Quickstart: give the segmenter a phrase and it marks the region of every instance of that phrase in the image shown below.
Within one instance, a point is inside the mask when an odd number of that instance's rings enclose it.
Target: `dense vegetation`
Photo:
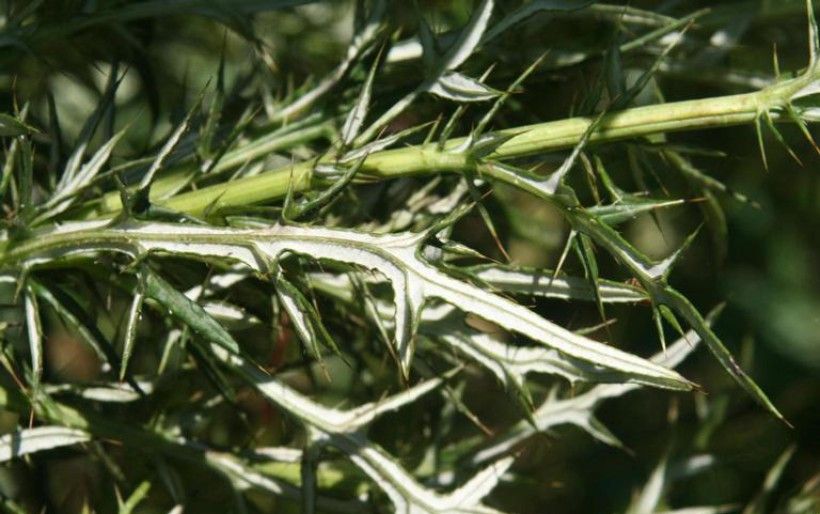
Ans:
[[[820,179],[812,123],[820,119],[820,40],[810,0],[665,1],[501,0],[311,2],[307,0],[6,0],[0,15],[0,108],[2,229],[0,255],[0,498],[8,512],[421,512],[820,513],[820,292],[816,235],[820,230]]]

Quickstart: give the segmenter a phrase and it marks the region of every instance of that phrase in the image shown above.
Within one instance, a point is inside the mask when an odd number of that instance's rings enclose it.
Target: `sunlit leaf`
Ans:
[[[572,368],[582,363],[586,370],[596,369],[606,376],[613,372],[635,382],[667,388],[689,389],[692,385],[676,373],[635,356],[575,334],[542,318],[525,307],[448,276],[419,257],[419,249],[427,235],[409,233],[376,235],[347,231],[291,226],[263,226],[257,229],[222,229],[213,227],[150,223],[129,223],[122,226],[89,228],[87,224],[67,225],[42,235],[39,248],[52,248],[68,255],[104,249],[131,254],[134,258],[157,252],[212,259],[219,258],[242,264],[264,273],[285,253],[308,254],[314,258],[346,263],[377,271],[386,277],[394,290],[395,318],[395,345],[403,374],[408,372],[414,349],[413,338],[422,308],[429,299],[438,298],[462,310],[496,322],[557,351],[569,359],[568,364]],[[194,307],[199,311],[195,317],[211,319],[202,309],[180,293],[184,309],[178,300],[171,300],[172,288],[154,286],[160,283],[155,275],[150,275],[146,285],[149,297],[153,288],[162,293],[166,305],[193,318]],[[87,237],[88,244],[66,249],[60,242],[65,238]],[[17,249],[21,261],[26,261],[25,246]],[[219,334],[214,328],[207,333]]]
[[[5,462],[14,458],[42,451],[73,445],[91,440],[90,434],[82,430],[56,426],[42,426],[13,432],[0,436],[0,462]]]

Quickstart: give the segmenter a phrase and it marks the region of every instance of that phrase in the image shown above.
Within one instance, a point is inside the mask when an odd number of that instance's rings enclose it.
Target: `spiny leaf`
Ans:
[[[430,124],[424,124],[411,127],[385,137],[381,138],[349,151],[338,160],[344,164],[349,164],[366,158],[369,154],[383,150],[412,135],[419,132]],[[351,171],[350,167],[347,171]]]
[[[460,488],[447,495],[428,490],[416,481],[382,449],[357,434],[345,435],[325,434],[321,442],[334,446],[349,455],[351,460],[360,468],[387,494],[396,511],[411,514],[443,514],[447,513],[470,514],[500,514],[494,509],[484,506],[480,502],[497,484],[501,476],[513,464],[513,459],[509,457],[498,460],[477,473]]]
[[[554,277],[551,270],[504,267],[496,265],[484,265],[468,269],[481,281],[500,291],[569,300],[595,300],[595,294],[586,278],[569,276],[561,274]],[[609,303],[640,302],[648,299],[645,292],[634,286],[617,282],[599,279],[597,285],[602,301]]]
[[[659,295],[661,302],[667,305],[693,328],[704,341],[709,349],[718,360],[722,366],[749,395],[776,417],[788,425],[790,425],[762,390],[742,369],[729,351],[706,323],[698,312],[685,297],[676,291],[668,288]]]
[[[588,235],[631,271],[635,278],[641,281],[652,299],[656,303],[664,303],[696,330],[726,371],[758,402],[779,419],[786,421],[757,384],[743,371],[717,336],[706,326],[700,313],[679,292],[665,284],[663,274],[669,269],[666,265],[653,263],[631,245],[619,234],[610,227],[587,213],[585,209],[579,208],[577,199],[570,193],[557,198],[546,191],[542,182],[511,166],[493,163],[494,174],[511,176],[506,179],[513,183],[517,183],[530,192],[552,202],[562,210],[574,229]]]
[[[683,205],[686,201],[682,199],[674,199],[668,200],[631,196],[627,196],[615,203],[591,207],[587,210],[602,221],[610,225],[615,226],[622,224],[635,218],[641,214],[649,213],[666,208]]]
[[[575,334],[542,318],[523,306],[445,274],[419,257],[419,249],[427,235],[408,233],[375,235],[349,231],[309,227],[279,226],[263,226],[257,229],[229,229],[203,226],[150,223],[134,223],[105,228],[97,226],[67,224],[38,238],[38,248],[75,254],[103,249],[131,254],[135,258],[155,252],[168,253],[208,259],[219,258],[241,263],[259,272],[266,272],[284,252],[307,254],[316,259],[347,263],[378,271],[388,279],[394,289],[395,317],[395,342],[402,372],[408,372],[413,353],[413,337],[424,302],[432,298],[438,298],[462,310],[496,322],[541,344],[556,350],[568,359],[568,366],[575,368],[581,363],[608,376],[613,373],[627,380],[666,388],[689,389],[692,385],[676,373],[624,352]],[[67,249],[62,244],[64,238],[86,238],[87,243]],[[17,259],[35,258],[26,254],[23,246],[16,249]],[[15,258],[12,252],[5,259]]]
[[[505,91],[498,96],[492,106],[485,114],[467,138],[473,141],[477,141],[481,136],[489,124],[495,117],[498,112],[508,99],[541,64],[546,57],[546,53],[543,54],[521,73]],[[444,146],[443,141],[439,147]]]
[[[463,315],[450,305],[443,304],[427,308],[423,312],[419,329],[422,334],[436,341],[441,341],[463,353],[493,373],[499,381],[507,387],[513,388],[526,399],[525,376],[531,373],[557,374],[573,382],[582,381],[617,381],[617,375],[608,376],[602,371],[571,360],[552,349],[542,346],[520,346],[502,342],[491,334],[481,332],[468,326]],[[356,302],[356,293],[348,277],[323,274],[311,274],[311,285],[348,303]],[[489,285],[498,285],[498,289],[525,293],[529,292],[526,288],[522,289],[521,284],[532,279],[533,275],[499,272],[489,267],[486,274]],[[555,298],[574,299],[593,300],[594,296],[585,278],[572,277],[571,282],[581,289],[577,296],[573,293],[567,293],[567,285],[561,283],[564,279],[556,279]],[[605,301],[639,301],[643,298],[638,290],[627,289],[622,292],[614,288],[602,288]],[[392,310],[383,301],[375,304],[369,314],[379,326],[391,324]],[[552,296],[552,290],[544,290],[545,296]],[[550,278],[544,277],[545,283]]]
[[[283,214],[284,218],[296,221],[329,204],[340,195],[345,188],[353,181],[367,156],[366,153],[354,163],[346,167],[331,165],[323,166],[316,170],[326,174],[334,174],[339,173],[341,176],[329,187],[325,190],[319,193],[316,197],[301,203],[297,203],[293,201],[287,202],[283,210]]]
[[[482,0],[481,4],[475,9],[468,24],[460,33],[457,39],[443,57],[438,61],[432,74],[425,79],[419,86],[395,103],[365,130],[363,134],[358,137],[354,144],[359,145],[367,143],[384,127],[408,107],[423,93],[433,88],[445,73],[453,71],[463,63],[474,51],[487,27],[494,5],[494,0]]]
[[[494,0],[482,0],[481,4],[475,9],[466,27],[460,32],[457,40],[444,56],[439,64],[442,71],[450,71],[455,69],[463,63],[474,51],[478,45],[488,25],[494,6]]]
[[[166,159],[177,146],[190,125],[191,119],[203,101],[204,95],[204,91],[202,91],[193,105],[188,111],[183,119],[171,134],[166,139],[150,166],[148,170],[142,178],[137,188],[136,196],[144,196],[146,201],[149,189],[157,172],[162,168]]]
[[[574,228],[589,235],[597,243],[607,250],[611,255],[628,268],[637,279],[641,281],[654,303],[667,305],[691,327],[695,330],[726,371],[757,401],[779,419],[787,423],[780,413],[760,388],[740,367],[718,337],[711,330],[695,307],[680,293],[666,284],[664,274],[669,271],[669,266],[675,259],[667,259],[666,264],[653,263],[631,245],[619,234],[607,225],[588,215],[581,209],[573,208],[571,212],[565,211]]]
[[[716,191],[727,195],[740,202],[749,204],[759,209],[760,205],[741,193],[730,188],[723,183],[704,172],[696,167],[679,152],[669,150],[662,153],[665,159],[672,163],[674,167],[689,179],[699,185],[712,191]]]
[[[54,192],[40,208],[35,222],[41,222],[62,213],[78,200],[78,195],[91,183],[109,159],[116,145],[125,134],[125,129],[115,135],[104,144],[100,148],[88,162],[81,166],[80,162],[84,154],[84,148],[81,144],[66,164],[66,168]]]
[[[480,500],[495,484],[498,478],[512,463],[512,458],[502,459],[476,475],[480,480],[474,478],[466,483],[466,487],[447,495],[441,495],[422,486],[385,452],[364,437],[361,429],[380,415],[409,403],[440,385],[442,379],[431,379],[403,392],[377,403],[364,405],[349,411],[341,411],[325,407],[310,400],[237,356],[228,354],[221,348],[213,346],[214,354],[252,385],[269,400],[292,413],[307,426],[312,427],[312,444],[330,445],[345,453],[352,462],[369,476],[389,496],[398,512],[419,513],[445,513],[464,512],[489,514],[496,512],[479,504]]]
[[[387,3],[383,0],[376,0],[373,4],[370,15],[366,24],[361,30],[355,33],[348,47],[344,60],[312,89],[302,94],[294,101],[274,114],[272,121],[287,121],[306,111],[312,105],[335,88],[340,81],[346,76],[355,62],[375,43],[385,26],[383,19]]]
[[[595,410],[605,399],[618,397],[639,388],[636,384],[602,384],[594,387],[585,393],[564,399],[559,399],[552,395],[533,413],[534,425],[521,420],[510,430],[486,443],[483,447],[469,457],[470,465],[479,465],[509,452],[521,442],[538,432],[544,432],[563,424],[573,424],[588,432],[594,437],[608,444],[618,445],[618,440],[607,431],[600,430],[602,426],[595,417]],[[671,368],[678,365],[695,350],[700,340],[695,331],[691,331],[672,344],[666,351],[655,355],[652,359],[655,362]],[[710,322],[719,314],[720,309],[715,309],[708,317]]]
[[[436,83],[430,87],[429,92],[437,95],[443,98],[458,102],[480,102],[490,100],[500,95],[499,91],[493,89],[479,81],[454,71],[448,71],[442,75]]]
[[[320,345],[330,348],[334,353],[339,354],[339,349],[332,337],[325,328],[316,309],[299,290],[296,286],[286,279],[280,272],[275,279],[276,291],[278,297],[297,333],[310,354],[315,358],[321,360],[321,355]]]

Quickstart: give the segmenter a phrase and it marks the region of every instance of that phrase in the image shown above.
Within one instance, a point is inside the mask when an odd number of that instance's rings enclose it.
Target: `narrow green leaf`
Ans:
[[[275,281],[276,292],[279,299],[300,338],[310,354],[315,358],[321,360],[321,354],[320,345],[327,347],[339,355],[339,349],[333,339],[324,327],[319,314],[314,307],[294,284],[285,279],[280,271]]]
[[[594,293],[595,302],[602,322],[607,322],[601,291],[598,287],[599,279],[599,270],[592,243],[589,237],[582,233],[576,240],[577,240],[582,262],[585,269],[590,286]]]
[[[432,72],[436,63],[440,60],[439,49],[433,32],[427,21],[417,7],[417,11],[419,22],[419,39],[422,49],[422,56],[424,67],[428,72]]]
[[[747,375],[736,361],[732,355],[694,307],[684,296],[670,288],[666,288],[660,295],[659,300],[668,306],[694,329],[702,339],[721,365],[748,394],[777,418],[789,425],[789,423],[778,410],[767,396],[751,377]]]
[[[441,97],[447,99],[457,102],[480,102],[490,100],[499,96],[502,93],[494,89],[477,80],[453,71],[448,71],[442,75],[436,83],[428,89],[429,92]]]
[[[14,458],[46,450],[73,445],[91,440],[90,436],[86,431],[58,426],[42,426],[20,430],[0,436],[0,462],[6,462]]]
[[[763,116],[767,126],[776,139],[787,152],[791,158],[795,160],[799,165],[803,165],[800,159],[791,147],[789,143],[777,128],[770,114],[767,110]]]
[[[650,213],[671,207],[683,205],[686,201],[681,199],[667,200],[629,196],[625,196],[619,201],[612,204],[591,207],[587,210],[602,221],[610,225],[615,226],[634,219],[641,214]]]
[[[474,52],[487,28],[494,6],[494,0],[482,0],[481,4],[476,7],[466,27],[462,29],[457,40],[443,58],[439,65],[443,71],[453,70],[459,66]]]
[[[494,6],[494,0],[482,0],[481,4],[475,8],[469,22],[461,31],[457,39],[446,53],[436,64],[432,73],[415,89],[396,102],[364,131],[354,143],[361,145],[371,140],[378,132],[407,108],[423,93],[428,91],[435,86],[441,77],[447,72],[453,71],[457,68],[472,55],[488,25]]]
[[[110,344],[96,326],[85,315],[85,311],[60,289],[54,285],[51,290],[39,282],[29,278],[30,284],[37,297],[47,303],[71,329],[75,330],[81,338],[103,362],[114,364],[113,351]]]
[[[814,6],[812,0],[806,0],[807,17],[808,21],[809,49],[809,69],[816,69],[820,60],[820,33],[814,11]]]
[[[68,384],[46,386],[45,391],[51,395],[70,394],[78,397],[97,402],[112,403],[127,403],[139,400],[144,397],[144,394],[150,394],[154,388],[154,383],[143,381],[138,381],[138,389],[127,383],[118,382],[90,385],[74,385]]]
[[[37,131],[35,128],[27,124],[17,117],[4,113],[0,113],[0,137],[13,137],[23,135],[28,135]]]
[[[132,514],[139,504],[144,501],[151,489],[151,483],[148,481],[142,481],[131,494],[126,501],[119,505],[118,514]]]
[[[364,155],[355,162],[346,167],[332,166],[321,168],[323,172],[338,173],[341,175],[332,185],[318,194],[315,198],[299,203],[289,201],[283,209],[283,216],[287,219],[296,221],[301,219],[323,207],[333,202],[342,192],[347,186],[351,184],[359,171],[367,155]]]
[[[771,497],[787,466],[798,448],[794,445],[787,448],[778,458],[767,473],[763,483],[761,489],[755,497],[744,509],[742,514],[764,514],[771,511],[767,508]]]
[[[5,157],[2,172],[2,179],[0,179],[0,199],[4,198],[12,177],[18,161],[18,157],[17,157],[22,140],[19,138],[14,138],[5,152]],[[27,111],[27,105],[22,112],[21,116],[25,115]]]
[[[35,294],[29,284],[24,289],[24,306],[26,322],[26,328],[28,337],[31,360],[32,380],[32,386],[35,391],[39,388],[43,370],[43,337],[39,309]]]
[[[34,170],[33,166],[34,156],[34,152],[31,141],[27,138],[18,138],[19,147],[17,172],[17,180],[16,184],[17,188],[16,204],[14,206],[20,213],[21,218],[28,219],[29,215],[33,208],[34,176]]]
[[[362,87],[358,98],[353,108],[348,115],[342,127],[341,132],[342,142],[344,146],[350,145],[358,135],[365,120],[371,102],[372,94],[372,88],[377,69],[380,65],[381,57],[381,51],[373,63]]]
[[[182,137],[187,131],[190,125],[191,119],[202,103],[204,96],[204,91],[201,92],[193,106],[190,108],[183,119],[171,134],[167,137],[160,150],[157,154],[148,170],[142,178],[138,186],[137,195],[143,194],[147,196],[150,187],[154,180],[155,175],[163,166],[166,159],[176,147],[179,143]]]
[[[204,308],[177,290],[153,271],[147,270],[145,278],[145,295],[157,302],[173,316],[179,319],[201,336],[215,343],[233,353],[238,353],[240,349],[238,344],[225,328],[209,315]]]
[[[78,200],[78,196],[95,178],[109,159],[115,147],[125,134],[125,129],[115,135],[104,144],[98,150],[87,163],[81,166],[80,161],[84,153],[84,146],[80,145],[68,162],[65,170],[55,190],[45,203],[40,208],[35,222],[39,223],[62,213]]]
[[[128,313],[120,370],[119,377],[121,381],[125,379],[129,362],[135,346],[139,324],[142,314],[142,307],[145,296],[145,289],[144,282],[140,279],[134,293]]]
[[[588,280],[584,278],[559,274],[553,278],[553,271],[528,268],[513,268],[494,265],[476,266],[469,269],[481,281],[500,291],[569,300],[579,300],[586,301],[595,300],[595,294]],[[648,297],[644,291],[637,287],[618,282],[599,279],[597,285],[602,301],[609,303],[630,303],[646,301]]]

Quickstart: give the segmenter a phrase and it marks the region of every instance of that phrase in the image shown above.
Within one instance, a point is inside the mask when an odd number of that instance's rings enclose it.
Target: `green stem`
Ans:
[[[754,122],[762,112],[785,105],[793,93],[814,77],[808,75],[751,93],[677,102],[634,108],[606,114],[589,139],[591,145],[661,133],[740,125]],[[156,202],[161,206],[195,215],[222,208],[261,203],[283,197],[289,191],[304,191],[312,186],[313,162],[301,162],[240,179],[176,195]],[[435,144],[419,145],[373,153],[364,162],[358,176],[373,180],[432,173],[476,171],[476,162],[467,152],[455,153],[449,151],[465,141],[463,137],[447,141],[442,150]],[[498,161],[570,148],[578,143],[593,122],[592,117],[576,117],[567,119],[501,130],[496,133],[509,138],[485,159]],[[111,197],[103,203],[96,215],[110,215],[119,209],[119,198]],[[498,179],[508,181],[504,176]]]
[[[240,167],[275,152],[322,138],[331,139],[334,133],[332,124],[326,121],[306,120],[297,125],[270,133],[225,154],[209,173],[208,178]],[[166,171],[151,184],[151,198],[155,201],[161,201],[189,183],[197,174],[198,170],[195,164],[184,163]],[[118,212],[122,206],[119,192],[112,192],[105,195],[95,203],[87,206],[77,214],[83,218],[93,217],[95,213],[111,213]]]

